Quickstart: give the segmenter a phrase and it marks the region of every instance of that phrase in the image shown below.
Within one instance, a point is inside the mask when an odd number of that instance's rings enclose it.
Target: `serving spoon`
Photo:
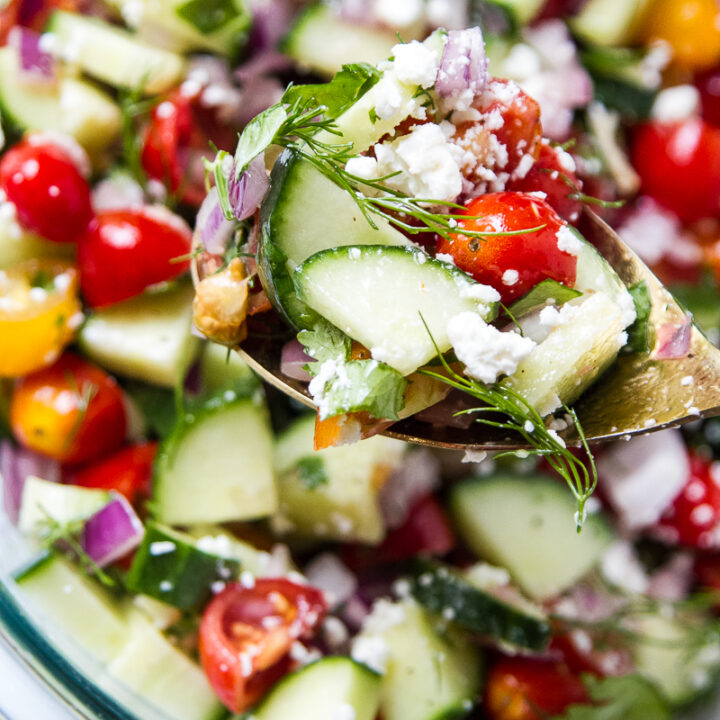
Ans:
[[[720,414],[720,352],[693,323],[689,350],[686,357],[660,360],[654,352],[620,355],[611,367],[573,406],[588,441],[592,443],[605,442],[675,426],[697,419]],[[651,337],[657,337],[663,325],[685,323],[686,313],[645,264],[598,215],[586,209],[583,214],[580,230],[605,258],[628,287],[644,280],[653,304],[649,320]],[[284,375],[280,370],[281,349],[288,338],[286,326],[273,312],[251,319],[248,336],[237,349],[240,355],[263,380],[308,407],[314,407],[305,384]],[[434,426],[411,417],[394,423],[383,434],[419,445],[458,450],[502,450],[529,447],[505,431],[476,423],[467,428]],[[202,252],[194,258],[192,269],[193,278],[196,283],[213,270],[213,256]],[[579,444],[579,439],[573,426],[560,433],[569,445]]]

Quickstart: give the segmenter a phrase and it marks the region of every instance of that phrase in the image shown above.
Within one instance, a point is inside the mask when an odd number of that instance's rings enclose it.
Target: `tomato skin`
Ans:
[[[507,304],[522,296],[544,279],[551,278],[572,287],[575,281],[577,258],[558,248],[557,232],[566,224],[546,201],[523,193],[504,192],[482,195],[468,203],[464,214],[478,218],[459,221],[459,227],[475,231],[516,231],[546,225],[542,230],[511,236],[491,236],[484,238],[469,238],[460,234],[438,240],[438,252],[450,254],[459,268],[470,274],[479,282],[490,285],[500,293],[502,302]],[[520,278],[512,285],[503,284],[503,274],[509,270],[515,270]]]
[[[170,280],[184,273],[189,267],[189,259],[173,262],[191,251],[192,233],[182,220],[163,208],[147,207],[100,212],[87,233],[78,244],[78,261],[81,277],[81,290],[88,304],[94,307],[104,307],[138,295],[152,285]]]
[[[229,585],[212,599],[204,611],[199,630],[199,650],[201,663],[212,687],[222,702],[233,712],[241,712],[252,706],[292,665],[288,653],[294,641],[311,637],[327,610],[323,594],[314,587],[294,583],[284,578],[258,578],[251,588],[238,583]],[[277,618],[275,623],[268,623],[268,618]]]
[[[681,122],[671,123],[649,123],[640,127],[635,135],[631,150],[632,162],[641,178],[643,192],[677,215],[681,220],[689,222],[717,215],[720,208],[720,128],[715,128],[699,117],[693,117]]]
[[[10,416],[11,427],[17,440],[26,447],[70,465],[96,460],[119,447],[124,442],[127,425],[122,392],[115,380],[98,367],[71,353],[65,353],[56,363],[21,379],[16,386],[11,399]]]
[[[94,214],[91,207],[89,184],[72,161],[71,157],[60,147],[49,143],[37,144],[24,139],[7,151],[0,161],[0,188],[5,192],[7,199],[16,206],[18,220],[22,227],[54,242],[75,242],[83,235]]]
[[[154,442],[131,445],[121,449],[111,455],[71,473],[67,480],[71,484],[91,488],[113,490],[123,495],[133,505],[150,497],[151,489],[152,468],[158,444]]]
[[[490,720],[542,720],[547,717],[563,714],[570,705],[588,703],[587,691],[578,676],[573,674],[564,663],[529,658],[515,657],[513,658],[501,658],[490,671],[485,693],[485,706]]]

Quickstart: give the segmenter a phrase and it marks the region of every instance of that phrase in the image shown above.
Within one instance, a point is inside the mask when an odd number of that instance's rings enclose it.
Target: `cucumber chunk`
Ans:
[[[228,347],[209,342],[204,345],[200,359],[200,374],[201,386],[205,392],[214,392],[225,389],[231,389],[237,385],[246,387],[256,379],[248,364],[243,360],[237,352],[230,352]],[[258,388],[261,383],[257,382]]]
[[[24,261],[37,258],[65,259],[73,261],[75,253],[74,243],[58,243],[45,240],[31,233],[24,231],[15,220],[2,216],[0,220],[0,270],[4,270],[14,265]]]
[[[537,16],[545,3],[545,0],[497,0],[497,4],[507,9],[513,16],[519,24],[526,24]]]
[[[374,544],[380,541],[386,532],[379,502],[379,492],[392,471],[401,463],[405,447],[401,441],[381,436],[376,436],[351,445],[330,448],[317,452],[313,451],[315,415],[299,419],[278,439],[275,454],[278,477],[279,511],[273,520],[273,528],[278,532],[290,532],[297,535]]]
[[[144,538],[134,557],[126,582],[127,588],[183,610],[191,610],[200,606],[210,597],[212,584],[217,581],[227,582],[239,576],[240,564],[237,560],[206,552],[198,548],[191,537],[151,522],[147,525]]]
[[[393,47],[399,42],[396,34],[388,30],[368,27],[343,21],[328,5],[319,3],[307,9],[299,18],[290,30],[283,43],[283,50],[301,66],[325,76],[330,77],[345,64],[364,62],[375,65],[391,56]],[[414,38],[403,33],[404,40],[408,42]]]
[[[184,282],[164,292],[146,294],[94,312],[88,317],[79,334],[78,341],[80,348],[84,354],[113,373],[142,380],[167,387],[174,387],[184,375],[200,348],[200,340],[191,334],[193,287]]]
[[[361,657],[361,644],[369,638],[386,649],[385,673],[382,678],[380,712],[384,720],[439,720],[443,718],[464,717],[472,708],[482,683],[482,660],[478,650],[462,635],[442,624],[436,626],[432,617],[410,599],[396,604],[383,600],[377,603],[353,649],[353,656]],[[374,632],[375,619],[379,614],[378,623],[383,629],[379,632]]]
[[[435,563],[419,561],[412,585],[412,596],[427,610],[439,614],[461,627],[515,647],[535,651],[542,651],[548,646],[551,633],[549,622],[539,609],[529,604],[511,604],[495,596],[446,566]]]
[[[586,42],[592,45],[609,46],[624,45],[633,41],[635,33],[642,20],[645,9],[649,6],[650,0],[589,0],[578,14],[570,20],[570,25],[573,32]]]
[[[446,329],[449,319],[463,312],[482,310],[487,320],[495,310],[495,303],[481,304],[473,292],[484,288],[452,265],[433,259],[419,249],[376,246],[356,246],[322,251],[315,254],[298,267],[294,275],[296,290],[301,300],[352,338],[369,348],[375,359],[386,363],[405,375],[412,373],[438,354],[451,349]]]
[[[259,400],[240,396],[230,389],[195,412],[186,412],[169,438],[162,444],[156,460],[153,503],[156,520],[169,525],[187,525],[259,518],[273,514],[277,509],[277,497],[272,462],[272,437],[265,408]]]
[[[98,19],[64,11],[56,10],[50,17],[46,30],[56,36],[64,54],[71,57],[80,68],[89,75],[118,88],[138,89],[147,94],[160,94],[174,87],[182,78],[184,70],[184,60],[179,55],[141,41],[128,32]]]
[[[94,157],[115,141],[119,135],[122,121],[119,107],[105,92],[80,79],[61,75],[56,85],[48,87],[32,86],[22,82],[15,51],[9,47],[0,47],[0,107],[5,120],[24,130],[52,130],[71,135]]]
[[[326,657],[282,678],[250,716],[256,720],[336,720],[340,718],[352,718],[356,720],[374,720],[378,710],[380,686],[380,677],[368,668],[346,657]]]
[[[451,509],[462,537],[479,557],[507,569],[519,587],[534,599],[542,600],[557,595],[570,587],[594,566],[613,539],[613,533],[600,515],[588,515],[581,533],[577,533],[574,518],[576,503],[568,488],[552,479],[542,476],[522,476],[500,475],[490,478],[474,478],[455,486],[451,494]]]

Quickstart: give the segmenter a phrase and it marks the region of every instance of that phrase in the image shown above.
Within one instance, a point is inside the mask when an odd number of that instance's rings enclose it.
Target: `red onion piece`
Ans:
[[[20,509],[22,494],[26,479],[32,475],[51,482],[59,482],[61,478],[60,466],[55,460],[42,456],[24,448],[15,446],[9,441],[5,440],[0,443],[0,473],[3,483],[3,496],[5,510],[12,524],[17,524]]]
[[[303,368],[306,364],[314,362],[313,358],[306,354],[304,348],[297,339],[293,339],[284,345],[282,349],[280,370],[285,376],[298,380],[308,382],[312,379],[309,372]]]
[[[275,49],[279,41],[286,33],[291,21],[293,13],[290,3],[286,0],[249,0],[252,11],[253,21],[248,43],[251,50],[255,52],[270,49]]]
[[[692,333],[692,318],[688,313],[685,317],[682,323],[668,323],[663,325],[658,329],[655,354],[655,357],[659,359],[680,359],[688,356],[690,348]]]
[[[252,161],[239,179],[235,179],[233,168],[228,184],[229,199],[235,216],[239,222],[252,216],[259,207],[269,187],[269,180],[265,166],[264,154],[261,154]]]
[[[41,34],[24,27],[16,26],[9,32],[8,42],[15,50],[18,56],[21,76],[30,82],[53,83],[56,79],[55,59],[48,53],[42,50],[40,44]]]
[[[198,213],[195,232],[207,251],[212,254],[222,255],[226,249],[234,231],[234,223],[226,218],[222,210],[218,197],[217,189],[213,187],[208,194],[202,204]]]
[[[689,595],[694,579],[694,558],[688,553],[679,553],[653,573],[650,577],[647,593],[650,597],[668,602],[679,602]]]
[[[245,82],[258,77],[274,73],[281,72],[290,68],[292,64],[288,57],[277,51],[273,50],[270,50],[260,53],[254,56],[246,62],[239,66],[234,72],[234,76],[242,82]]]
[[[462,30],[450,31],[443,53],[436,82],[435,88],[439,95],[446,98],[460,96],[469,91],[473,97],[484,90],[487,80],[487,59],[485,53],[483,36],[480,27],[475,27]]]
[[[358,579],[334,553],[326,552],[315,557],[304,569],[304,574],[310,584],[320,589],[326,594],[329,606],[333,608],[349,600],[355,593],[358,587]]]
[[[116,495],[108,504],[88,519],[83,530],[82,545],[86,553],[98,566],[102,568],[119,559],[138,546],[144,536],[144,528],[129,502],[122,496]]]

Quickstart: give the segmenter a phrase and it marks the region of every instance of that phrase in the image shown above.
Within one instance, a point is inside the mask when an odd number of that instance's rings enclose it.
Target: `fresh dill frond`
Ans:
[[[138,118],[149,113],[160,100],[156,98],[144,98],[144,90],[147,78],[143,78],[135,87],[127,89],[120,89],[118,96],[118,103],[121,115],[121,134],[123,153],[123,163],[131,174],[134,180],[145,190],[148,178],[143,167],[141,158],[142,150],[142,141],[136,125]]]

